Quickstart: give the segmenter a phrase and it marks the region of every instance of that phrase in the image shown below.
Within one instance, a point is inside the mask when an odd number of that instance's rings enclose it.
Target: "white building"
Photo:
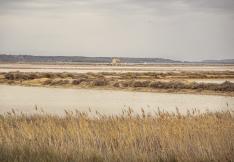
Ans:
[[[112,62],[111,63],[112,65],[116,65],[120,64],[120,59],[114,58],[112,58]]]

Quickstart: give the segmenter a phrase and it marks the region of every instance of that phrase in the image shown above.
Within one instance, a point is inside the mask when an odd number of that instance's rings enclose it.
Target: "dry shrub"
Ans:
[[[69,80],[57,79],[55,80],[51,80],[53,81],[49,84],[52,85],[62,85],[69,84]]]
[[[223,82],[223,83],[219,85],[219,91],[234,91],[234,83],[227,81]]]
[[[57,73],[57,77],[62,78],[74,78],[74,74],[72,73],[62,72],[64,73]]]
[[[8,72],[10,73],[5,73],[4,75],[5,79],[10,80],[30,80],[34,79],[39,78],[39,75],[36,73],[30,73],[16,72]]]
[[[116,82],[115,82],[111,85],[114,87],[120,87],[120,83],[118,81]]]
[[[89,79],[89,75],[85,74],[81,74],[75,73],[77,74],[72,74],[74,75],[70,78],[75,79],[80,79],[84,80],[84,81]]]
[[[106,76],[114,76],[118,74],[119,73],[113,72],[100,72],[99,74]]]
[[[148,85],[152,88],[164,88],[165,86],[164,85],[166,84],[160,81],[154,81],[152,82]]]
[[[149,87],[153,88],[164,89],[192,89],[205,90],[218,91],[233,92],[234,90],[234,83],[227,81],[221,84],[211,83],[195,83],[197,82],[189,83],[185,83],[177,81],[164,82],[158,81],[154,81],[149,84]]]
[[[104,86],[108,84],[107,80],[103,79],[98,79],[94,80],[91,82],[92,86]]]
[[[234,90],[234,83],[227,81],[223,82],[222,84],[210,83],[191,83],[189,84],[189,88],[193,89],[197,89],[208,90],[218,91],[233,92]]]
[[[131,87],[131,86],[133,82],[132,80],[128,81],[120,81],[120,87]]]
[[[128,72],[126,73],[124,73],[118,74],[122,77],[120,78],[127,79],[133,79],[138,78],[136,77],[140,74],[136,73]]]
[[[72,81],[73,86],[74,85],[79,85],[82,81],[83,83],[84,79],[76,79]]]
[[[133,87],[148,87],[150,83],[150,81],[133,81],[132,86]]]
[[[57,78],[57,74],[55,73],[43,73],[43,77],[45,78],[49,78],[52,79]]]
[[[188,88],[187,84],[184,83],[179,81],[171,81],[168,83],[168,87],[175,89],[183,89]]]
[[[44,81],[43,85],[48,85],[52,84],[52,79],[48,79]]]
[[[5,79],[10,80],[15,80],[16,79],[16,75],[15,77],[14,73],[10,72],[5,74],[4,75]]]
[[[105,79],[105,76],[100,73],[97,73],[95,76],[96,78],[101,79]]]

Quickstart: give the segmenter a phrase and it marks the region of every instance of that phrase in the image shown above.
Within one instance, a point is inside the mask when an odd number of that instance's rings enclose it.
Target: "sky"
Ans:
[[[0,0],[0,53],[11,54],[49,55],[80,56],[140,57],[147,57],[166,58],[178,60],[197,61],[211,59],[230,59],[234,58],[234,0]]]

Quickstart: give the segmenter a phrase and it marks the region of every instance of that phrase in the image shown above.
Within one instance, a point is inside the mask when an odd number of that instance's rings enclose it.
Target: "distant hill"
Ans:
[[[0,54],[0,62],[43,62],[68,62],[87,63],[111,63],[112,59],[112,57],[94,57],[74,56],[42,56],[22,55],[10,55]],[[158,58],[136,58],[122,57],[118,57],[121,61],[121,63],[182,63],[181,61],[177,61],[168,59]]]
[[[43,56],[23,55],[14,55],[0,54],[0,62],[15,62],[13,63],[19,62],[23,63],[38,62],[43,62],[54,63],[58,62],[63,63],[111,63],[112,59],[112,57],[94,57],[74,56]],[[234,59],[214,60],[207,60],[196,62],[180,61],[168,59],[160,58],[138,58],[122,57],[118,57],[119,60],[120,58],[121,63],[134,63],[145,64],[143,63],[150,64],[158,64],[162,63],[163,64],[175,63],[179,63],[200,64],[234,64]]]
[[[214,63],[218,64],[216,63],[221,64],[234,64],[234,59],[225,59],[221,60],[205,60],[201,62],[204,63],[213,63],[216,64]]]

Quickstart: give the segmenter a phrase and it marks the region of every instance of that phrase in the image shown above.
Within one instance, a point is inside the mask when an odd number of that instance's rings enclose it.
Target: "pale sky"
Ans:
[[[41,55],[88,56],[133,57],[155,57],[193,61],[208,59],[225,59],[234,58],[234,0],[0,0],[0,53],[13,54],[24,54]]]

